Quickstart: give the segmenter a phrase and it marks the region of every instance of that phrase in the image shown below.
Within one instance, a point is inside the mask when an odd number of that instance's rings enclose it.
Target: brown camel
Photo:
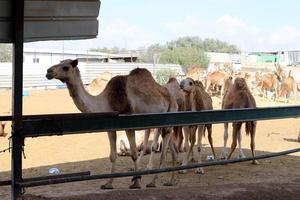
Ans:
[[[245,79],[241,78],[236,78],[233,84],[229,88],[223,99],[222,105],[222,109],[229,109],[250,108],[256,108],[256,104],[255,100],[247,86]],[[230,158],[235,149],[237,144],[237,140],[239,141],[240,157],[244,157],[241,147],[241,127],[244,122],[233,122],[233,138],[231,147],[231,151],[227,158],[227,159],[231,159]],[[256,127],[257,121],[249,121],[244,123],[246,124],[245,130],[247,135],[250,134],[251,138],[251,145],[252,156],[255,157],[255,139]],[[228,123],[224,123],[224,150],[223,155],[226,155],[226,146],[228,135]],[[257,163],[257,161],[253,159],[253,164]]]
[[[0,137],[6,137],[6,135],[9,134],[5,132],[5,128],[6,122],[0,122]]]
[[[285,102],[288,103],[290,95],[291,95],[291,93],[295,94],[296,88],[297,87],[294,79],[292,75],[291,77],[291,71],[289,71],[288,77],[284,79],[280,87],[279,97],[280,95],[280,97],[284,96],[285,98]]]
[[[206,92],[202,82],[198,81],[194,81],[194,80],[190,78],[185,78],[187,79],[182,80],[180,85],[183,90],[186,94],[187,100],[186,106],[186,110],[198,111],[205,110],[213,110],[212,100],[208,93]],[[211,147],[214,158],[216,158],[216,156],[213,145],[212,132],[212,124],[207,124],[203,125],[199,125],[195,126],[185,127],[184,131],[185,139],[185,145],[186,151],[182,165],[187,165],[191,154],[192,154],[194,145],[196,140],[196,131],[198,128],[198,162],[201,163],[202,138],[205,134],[205,130],[207,129],[209,142]],[[196,173],[204,173],[203,167],[196,169]],[[182,169],[181,173],[185,173],[187,171]],[[188,145],[188,141],[190,141],[190,145]]]
[[[265,74],[260,77],[258,74],[256,77],[257,81],[258,79],[257,85],[256,87],[258,88],[265,98],[267,98],[267,91],[272,90],[275,92],[274,95],[273,100],[275,101],[278,99],[279,95],[279,84],[281,79],[277,73],[275,72],[276,73],[271,73]]]
[[[107,84],[104,90],[98,96],[92,96],[85,90],[78,67],[78,60],[72,60],[68,59],[60,62],[60,63],[49,68],[46,75],[47,79],[58,79],[67,85],[70,95],[78,109],[82,112],[106,112],[117,111],[120,113],[139,113],[168,112],[177,111],[177,106],[176,102],[169,93],[167,89],[157,84],[148,70],[138,68],[131,71],[129,75],[123,76],[117,76],[111,79]],[[128,138],[130,145],[132,159],[134,162],[134,170],[138,172],[139,168],[137,160],[138,158],[135,139],[135,130],[126,130],[126,134]],[[117,156],[116,143],[116,131],[110,131],[108,134],[110,145],[110,159],[112,164],[111,169],[111,173],[115,173],[115,165]],[[162,134],[163,140],[162,154],[160,162],[161,167],[164,161],[164,157],[170,138],[171,128],[158,129],[165,134]],[[134,183],[129,188],[140,188],[140,179],[135,177],[133,179]],[[113,189],[113,179],[111,178],[106,184],[101,187],[104,189]],[[174,176],[172,176],[169,184],[173,183]],[[157,176],[156,176],[151,183],[155,183]],[[173,165],[175,165],[176,159],[173,159]],[[172,151],[172,156],[176,153]]]
[[[178,110],[176,111],[183,111],[184,109],[184,95],[176,78],[170,78],[168,82],[168,83],[163,86],[164,87],[168,90],[170,94],[176,101]],[[183,127],[179,126],[178,127],[174,127],[174,133],[171,138],[169,146],[177,153],[180,151],[183,136],[182,135],[182,128]],[[154,134],[152,145],[151,149],[152,149],[149,161],[147,167],[147,169],[151,169],[153,168],[153,164],[154,154],[158,148],[158,137],[159,135]],[[145,137],[144,144],[147,144],[147,137],[149,137],[146,132]],[[141,158],[142,154],[141,155],[139,159]],[[148,185],[149,187],[152,185]]]
[[[207,75],[205,79],[206,92],[209,92],[207,93],[212,94],[211,90],[215,90],[216,93],[219,93],[220,91],[221,97],[224,95],[224,84],[226,80],[230,75],[229,73],[221,71],[216,71]]]
[[[280,88],[280,83],[284,80],[286,76],[283,69],[281,68],[279,64],[276,64],[275,67],[275,71],[271,72],[273,73],[268,73],[263,75],[258,73],[256,73],[256,83],[257,83],[256,87],[258,88],[265,98],[267,98],[267,91],[274,91],[274,95],[273,99],[274,101],[278,100],[279,96]]]

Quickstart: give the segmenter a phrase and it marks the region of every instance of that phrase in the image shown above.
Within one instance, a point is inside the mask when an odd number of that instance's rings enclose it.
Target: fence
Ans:
[[[135,129],[181,125],[216,123],[220,123],[236,121],[265,120],[287,118],[300,117],[300,106],[289,106],[287,107],[277,107],[250,109],[220,110],[209,111],[191,112],[164,113],[142,114],[120,115],[116,112],[104,113],[67,114],[53,115],[39,115],[23,116],[23,137],[33,137],[70,134],[85,133],[114,130]],[[16,183],[22,187],[31,187],[43,185],[54,184],[77,181],[100,179],[114,177],[136,176],[140,175],[151,174],[187,169],[232,163],[242,162],[254,159],[253,158],[243,158],[234,160],[220,161],[182,166],[171,168],[156,169],[136,172],[119,173],[111,174],[100,174],[96,175],[84,174],[65,175],[52,177],[35,177]],[[299,152],[300,148],[264,155],[258,155],[255,159],[261,159],[284,155],[291,153]],[[5,117],[0,117],[0,120],[13,120],[9,115]],[[1,182],[0,185],[9,185],[10,181]]]
[[[104,72],[110,72],[113,76],[126,74],[133,69],[138,67],[147,69],[154,75],[158,70],[165,69],[172,69],[177,72],[178,76],[182,76],[184,73],[180,65],[170,64],[163,64],[141,63],[90,63],[80,62],[79,66],[81,73],[82,79],[84,84],[89,84],[100,74]],[[48,81],[45,77],[46,71],[50,66],[50,64],[45,63],[43,64],[24,64],[24,68],[23,85],[24,88],[39,88],[58,87],[62,87],[63,85],[60,81],[54,80]],[[12,64],[10,63],[0,63],[0,89],[8,89],[12,88],[12,76],[11,72]]]

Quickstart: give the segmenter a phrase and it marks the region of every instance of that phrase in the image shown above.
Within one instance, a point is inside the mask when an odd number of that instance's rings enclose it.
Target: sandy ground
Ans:
[[[86,181],[30,188],[26,189],[26,199],[143,199],[180,199],[299,199],[300,189],[300,152],[291,155],[270,159],[262,160],[259,165],[253,165],[247,162],[233,165],[209,167],[205,169],[205,175],[196,175],[192,170],[185,174],[177,174],[178,185],[169,188],[162,186],[169,174],[161,174],[157,189],[145,189],[145,186],[153,176],[143,176],[142,180],[143,190],[128,190],[131,178],[120,178],[115,181],[115,191],[104,191],[99,188],[106,180]],[[58,167],[62,173],[78,172],[90,170],[92,174],[109,173],[110,163],[108,158],[109,150],[108,140],[105,133],[86,134],[32,138],[26,139],[25,146],[26,159],[23,160],[24,177],[31,177],[47,175],[50,167]],[[276,152],[300,147],[300,143],[296,142],[300,127],[299,119],[283,119],[285,120],[262,121],[258,123],[256,142],[257,155],[271,152]],[[78,111],[65,89],[60,90],[38,91],[31,91],[29,96],[24,97],[24,114],[73,113]],[[0,180],[10,179],[10,152],[0,153]],[[0,115],[9,115],[11,108],[11,91],[0,91]],[[213,125],[213,131],[214,143],[219,156],[223,142],[223,128],[221,124]],[[133,165],[130,157],[122,157],[117,159],[117,171],[128,171]],[[274,103],[256,96],[258,106],[280,106],[287,105],[282,102]],[[0,200],[10,199],[10,187],[0,187]],[[249,137],[243,136],[243,145],[246,155],[250,155],[249,146],[250,142]],[[0,138],[0,151],[9,146],[7,138]],[[206,137],[203,159],[211,153]],[[214,98],[215,109],[220,107],[219,98]],[[149,156],[145,156],[141,167],[145,167]],[[299,105],[300,101],[291,100],[290,104]],[[5,130],[10,132],[9,123]],[[171,159],[168,154],[169,165]],[[180,153],[180,159],[184,156]]]

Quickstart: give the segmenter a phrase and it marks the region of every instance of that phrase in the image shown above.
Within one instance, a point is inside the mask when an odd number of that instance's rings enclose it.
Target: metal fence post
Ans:
[[[18,183],[22,181],[22,147],[23,143],[22,128],[22,121],[23,107],[22,102],[23,80],[23,52],[24,30],[24,0],[13,0],[11,8],[12,10],[12,22],[13,50],[13,71],[12,110],[13,121],[12,122],[12,142],[11,177],[12,181],[11,190],[11,199],[15,200],[19,198],[22,194],[22,187]]]

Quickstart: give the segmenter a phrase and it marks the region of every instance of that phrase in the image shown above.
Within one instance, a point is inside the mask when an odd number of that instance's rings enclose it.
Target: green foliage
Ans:
[[[114,47],[109,49],[110,48],[103,47],[105,48],[98,48],[90,49],[90,51],[98,52],[109,53],[118,53],[125,52],[128,50],[124,48],[120,49],[118,47]]]
[[[160,59],[160,63],[172,63],[179,64],[185,68],[189,68],[196,65],[199,66],[206,68],[207,67],[209,62],[208,58],[205,54],[204,51],[199,48],[195,47],[175,47],[177,48],[168,49],[164,52],[161,55]]]
[[[159,63],[168,64],[170,63],[175,64],[179,64],[186,69],[195,66],[206,68],[208,66],[209,60],[205,52],[233,53],[240,53],[240,50],[234,45],[229,44],[216,39],[205,39],[203,40],[199,37],[190,37],[181,37],[175,40],[168,42],[164,45],[158,44],[154,44],[148,47],[147,49],[141,48],[136,52],[140,52],[140,58],[142,62]],[[91,50],[110,53],[118,53],[126,51],[126,49],[121,50],[116,47],[110,49],[105,48],[99,49],[93,49]]]
[[[0,44],[0,62],[11,62],[12,60],[12,46],[7,44]]]
[[[241,53],[241,51],[234,45],[229,44],[225,42],[219,41],[221,40],[211,39],[205,39],[203,42],[203,50],[209,52],[227,53]]]
[[[154,62],[156,63],[160,54],[164,51],[165,51],[165,47],[159,44],[155,44],[150,46],[149,46],[146,51],[145,51],[141,57],[142,62],[146,62],[150,63],[148,62],[154,63]]]
[[[160,84],[163,85],[167,83],[169,79],[169,78],[174,77],[176,77],[177,73],[176,70],[172,69],[162,69],[157,71],[155,77],[156,77],[156,81]]]
[[[206,52],[232,53],[240,53],[240,51],[235,45],[231,45],[225,42],[220,41],[215,39],[206,39],[203,41],[198,37],[181,37],[176,40],[168,42],[164,45],[156,44],[149,47],[142,57],[142,61],[147,62],[163,63],[164,64],[168,63],[179,64],[187,69],[193,66],[197,66],[205,68],[208,66],[209,60],[205,53]]]

